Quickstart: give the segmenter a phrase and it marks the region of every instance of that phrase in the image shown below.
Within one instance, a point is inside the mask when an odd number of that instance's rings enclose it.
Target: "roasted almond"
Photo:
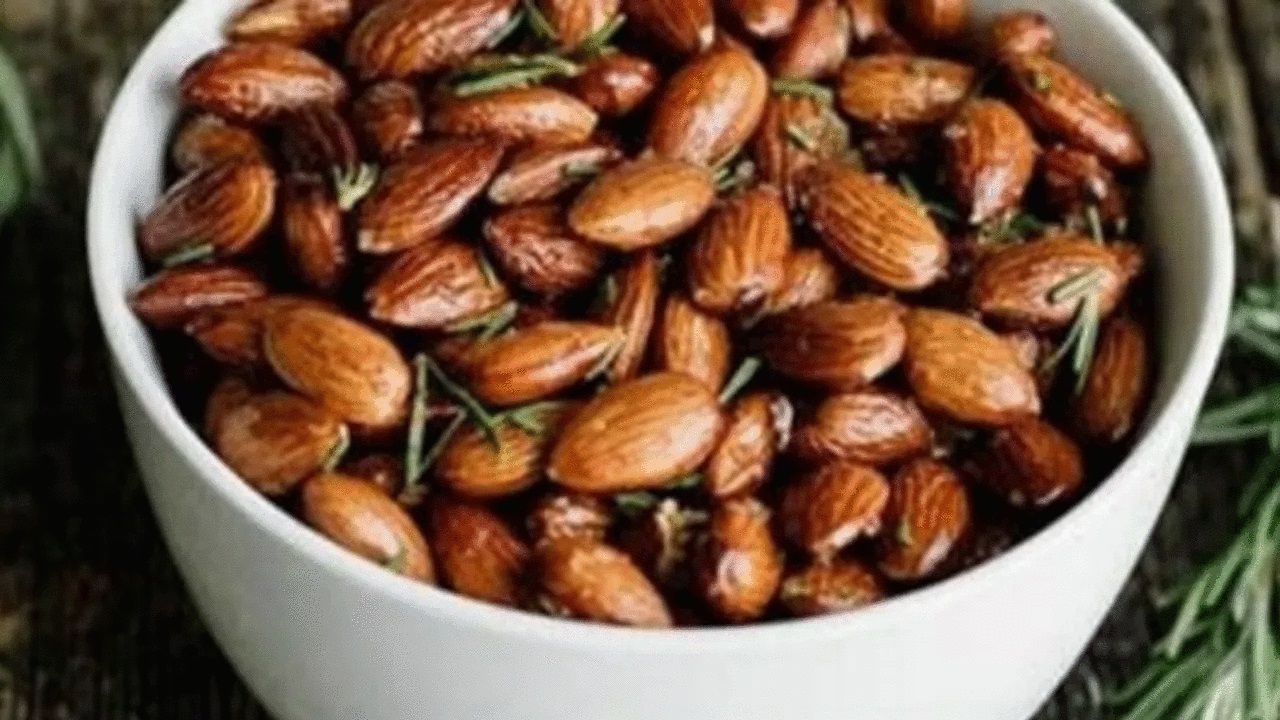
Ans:
[[[347,122],[334,108],[325,106],[313,106],[290,113],[282,122],[281,145],[282,155],[293,170],[317,172],[331,178],[335,172],[349,172],[359,165],[360,155],[355,138]]]
[[[604,172],[583,191],[570,207],[568,218],[570,227],[585,238],[614,249],[628,252],[662,244],[693,228],[708,211],[715,197],[715,185],[707,169],[679,160],[649,157],[624,164]]]
[[[171,187],[142,221],[139,232],[139,243],[148,260],[161,261],[175,253],[207,248],[211,254],[222,257],[242,254],[254,245],[270,221],[275,208],[277,179],[270,166],[257,162],[233,161],[195,171]]]
[[[606,282],[606,290],[613,290],[603,320],[623,330],[624,341],[608,371],[608,379],[614,383],[635,377],[639,372],[656,318],[660,288],[660,266],[653,252],[641,252],[632,255],[625,266]]]
[[[767,393],[753,393],[738,400],[729,411],[725,432],[703,469],[703,487],[710,496],[721,499],[752,494],[764,484],[769,476],[777,453],[788,442],[794,412],[789,400],[781,394]]]
[[[246,398],[217,421],[213,444],[218,455],[251,486],[266,495],[279,496],[286,494],[306,478],[336,463],[349,440],[347,429],[337,416],[311,400],[287,392],[275,392]]]
[[[502,142],[578,143],[588,139],[596,127],[597,115],[590,107],[572,95],[553,88],[537,86],[526,88],[518,88],[465,97],[452,97],[441,101],[427,117],[428,130],[448,135],[479,136]]]
[[[348,93],[346,80],[339,72],[314,55],[300,49],[276,43],[234,43],[212,51],[187,69],[179,82],[183,104],[235,121],[250,122],[272,121],[286,114],[312,105],[335,105],[345,100]]]
[[[767,297],[764,308],[765,314],[776,314],[833,299],[839,287],[839,272],[820,249],[812,248],[801,248],[790,255],[785,264],[782,284],[778,290]]]
[[[660,95],[650,120],[648,140],[649,146],[659,156],[717,168],[734,156],[753,134],[761,119],[769,93],[767,73],[750,52],[733,46],[722,46],[704,53],[692,59],[673,75]]]
[[[216,115],[202,114],[193,117],[185,123],[174,138],[171,151],[174,166],[184,175],[231,161],[265,162],[268,154],[265,146],[255,132],[247,128],[230,123]]]
[[[516,606],[522,599],[523,584],[531,565],[531,552],[500,517],[482,506],[440,498],[432,503],[430,511],[430,527],[431,547],[439,564],[441,579],[446,586],[462,595],[501,605]]]
[[[1058,144],[1044,153],[1041,160],[1041,174],[1045,196],[1050,207],[1064,218],[1068,224],[1082,228],[1088,226],[1090,212],[1096,211],[1100,222],[1113,227],[1123,228],[1127,225],[1128,211],[1128,197],[1112,171],[1105,166],[1097,155]]]
[[[683,373],[703,382],[713,392],[719,392],[728,374],[732,345],[728,328],[721,320],[698,309],[685,295],[671,294],[664,305],[658,332],[655,336],[655,362],[660,369]]]
[[[970,502],[967,488],[956,473],[946,465],[933,459],[919,459],[901,469],[893,479],[886,517],[887,531],[881,540],[878,552],[878,566],[885,576],[896,581],[913,582],[935,576],[971,528]]]
[[[582,73],[571,84],[575,95],[603,117],[618,118],[628,115],[642,106],[652,95],[661,80],[661,76],[657,68],[645,58],[620,52],[615,52],[602,55],[586,63]]]
[[[370,285],[365,295],[371,318],[398,326],[429,330],[444,330],[480,316],[501,306],[509,299],[505,287],[485,269],[484,259],[474,247],[455,240],[442,238],[404,252],[395,258]]]
[[[135,291],[130,301],[130,307],[143,321],[155,327],[167,329],[180,327],[198,315],[211,310],[244,303],[267,296],[267,285],[254,273],[234,266],[218,264],[197,264],[165,270],[150,278]]]
[[[512,331],[500,336],[473,343],[455,364],[473,394],[484,402],[499,406],[512,406],[546,398],[577,385],[601,368],[622,343],[623,337],[617,327],[577,321],[551,321]]]
[[[347,40],[345,59],[363,81],[384,78],[406,79],[456,66],[488,47],[493,39],[512,18],[518,0],[398,0],[377,3],[364,15]]]
[[[1132,432],[1146,403],[1150,380],[1150,360],[1147,335],[1142,325],[1129,317],[1121,315],[1111,319],[1102,327],[1096,353],[1083,389],[1076,398],[1072,409],[1074,425],[1084,437],[1101,444],[1117,444]]]
[[[854,43],[860,46],[867,44],[874,38],[892,32],[888,16],[887,0],[844,0],[844,4],[849,14]]]
[[[396,573],[412,579],[433,583],[435,576],[431,553],[424,536],[408,513],[381,490],[366,481],[336,473],[325,473],[312,478],[302,487],[302,518],[311,526],[337,544]]]
[[[719,438],[724,422],[716,395],[699,381],[679,373],[657,373],[610,387],[592,400],[569,421],[553,449],[547,471],[553,481],[571,490],[594,493],[616,493],[663,488],[693,472],[707,459]]]
[[[403,460],[384,453],[377,453],[365,456],[342,466],[341,472],[346,475],[366,481],[383,491],[390,497],[397,497],[404,488],[405,470]]]
[[[1110,315],[1121,296],[1128,281],[1114,252],[1092,240],[1081,236],[1059,234],[1004,249],[989,256],[981,262],[974,276],[969,295],[971,305],[989,318],[1011,326],[1045,330],[1057,329],[1069,325],[1087,296],[1096,296],[1099,315]]]
[[[838,559],[830,562],[814,562],[787,575],[780,585],[779,600],[790,614],[799,617],[810,617],[852,611],[873,603],[883,598],[885,593],[882,582],[872,570],[858,561]]]
[[[422,104],[417,90],[407,82],[391,80],[379,83],[366,89],[354,103],[353,114],[357,129],[371,148],[384,160],[394,160],[421,140],[425,130]]]
[[[484,234],[492,256],[505,275],[527,290],[544,296],[555,297],[587,288],[596,280],[604,265],[606,257],[602,248],[579,237],[567,226],[563,211],[557,206],[549,203],[513,207],[490,217],[484,224]]]
[[[865,168],[871,170],[887,171],[897,168],[912,166],[918,164],[927,153],[935,152],[927,143],[927,134],[911,127],[885,128],[874,128],[864,131],[856,144],[856,148]]]
[[[462,496],[478,500],[487,500],[511,496],[528,489],[542,479],[542,468],[556,429],[567,413],[567,407],[551,404],[544,408],[533,408],[537,415],[533,420],[544,428],[544,432],[532,432],[509,422],[504,422],[493,431],[492,438],[474,424],[466,425],[453,435],[446,444],[434,468],[435,477],[441,485]]]
[[[352,0],[257,0],[233,16],[227,27],[227,36],[236,41],[274,42],[292,45],[307,45],[335,34],[344,28],[352,17]]]
[[[207,355],[223,365],[244,370],[251,370],[261,365],[263,358],[262,346],[263,322],[269,303],[262,301],[252,301],[228,306],[200,313],[184,325],[184,332],[194,340]]]
[[[205,437],[211,444],[216,441],[223,422],[230,413],[254,397],[254,389],[245,378],[237,374],[230,374],[224,376],[215,384],[206,401],[203,417],[202,429]]]
[[[801,459],[810,462],[845,460],[877,466],[889,465],[927,452],[933,439],[932,430],[916,404],[909,399],[895,394],[873,389],[834,395],[822,401],[813,413],[797,427],[791,446]]]
[[[703,51],[711,47],[716,38],[716,27],[712,0],[625,0],[624,9],[629,19],[645,33],[673,52],[684,55],[688,55]]]
[[[879,534],[890,491],[889,483],[881,474],[868,466],[840,461],[825,464],[787,487],[784,492],[780,508],[781,528],[788,541],[822,561],[830,561],[844,548],[859,538]]]
[[[662,628],[672,626],[670,612],[663,597],[627,555],[612,547],[596,542],[570,540],[543,544],[537,552],[537,574],[544,597],[556,611],[584,620],[628,626]]]
[[[488,198],[497,205],[513,205],[552,199],[620,161],[623,157],[621,149],[614,141],[599,138],[571,144],[533,145],[514,153],[504,169],[495,176],[488,190]]]
[[[799,198],[798,185],[803,175],[820,161],[840,157],[849,150],[849,129],[834,110],[826,104],[811,97],[787,94],[774,94],[768,102],[761,122],[752,141],[751,152],[762,180],[772,184],[781,190],[788,207],[796,207]]]
[[[1097,154],[1110,164],[1123,169],[1137,169],[1147,164],[1148,152],[1137,125],[1113,97],[1100,91],[1072,69],[1045,55],[1023,54],[1006,60],[1016,107],[1040,130],[1073,146]]]
[[[852,28],[849,13],[840,0],[818,0],[801,13],[793,28],[780,42],[772,57],[771,69],[777,77],[817,80],[828,77],[836,73],[849,54],[852,35]]]
[[[556,45],[563,51],[569,51],[577,48],[589,38],[601,31],[618,15],[621,0],[539,0],[538,5],[554,32]]]
[[[349,422],[372,427],[395,426],[404,420],[411,386],[410,369],[397,348],[390,340],[366,326],[341,314],[309,305],[292,305],[269,312],[265,319],[264,351],[271,365],[287,385],[319,402]]]
[[[281,224],[285,247],[296,274],[309,286],[321,292],[328,293],[335,291],[346,277],[351,258],[346,243],[343,215],[328,183],[319,176],[312,174],[296,174],[286,178],[281,206]]]
[[[799,12],[799,0],[722,0],[720,4],[726,12],[732,16],[734,23],[749,35],[761,39],[775,39],[786,35],[791,29]]]
[[[768,507],[753,497],[726,501],[712,511],[705,542],[699,550],[697,562],[697,583],[703,600],[717,617],[728,622],[741,623],[757,619],[765,613],[778,589],[783,571],[783,554],[772,534],[771,525],[772,514]]]
[[[969,0],[909,0],[905,3],[907,20],[912,30],[919,36],[931,42],[946,42],[955,40],[963,34],[969,22]]]
[[[987,451],[976,463],[976,476],[988,488],[1013,506],[1038,508],[1068,500],[1080,491],[1084,482],[1084,468],[1080,449],[1073,440],[1049,423],[1033,418],[1001,429],[995,434]]]
[[[997,15],[992,21],[987,32],[987,50],[995,58],[1009,58],[1026,54],[1052,55],[1056,49],[1057,41],[1056,32],[1043,15],[1033,11],[1015,11]]]
[[[943,131],[946,145],[948,179],[956,198],[968,212],[968,221],[976,226],[1021,205],[1022,197],[1035,169],[1037,147],[1030,129],[1013,108],[998,100],[978,99],[969,103]]]
[[[895,366],[902,357],[906,334],[902,321],[903,308],[889,298],[863,297],[846,301],[826,301],[809,305],[766,318],[758,327],[755,340],[762,355],[775,370],[789,377],[836,391],[857,389],[873,381]]]
[[[904,361],[907,376],[917,399],[925,408],[964,423],[986,426],[1007,425],[1040,413],[1040,401],[1035,379],[1030,371],[1023,367],[1011,346],[976,320],[948,311],[915,308],[906,315],[907,340]]]
[[[451,227],[481,192],[497,170],[503,154],[502,145],[480,139],[448,138],[413,148],[383,172],[375,188],[360,205],[358,245],[363,252],[379,254],[391,253],[428,242]]]
[[[771,187],[763,186],[734,195],[711,212],[687,258],[688,284],[693,301],[708,311],[719,314],[745,311],[757,307],[771,294],[778,292],[782,286],[792,241],[789,217],[779,192]]]
[[[897,189],[883,181],[849,166],[828,162],[809,172],[801,192],[801,203],[809,222],[820,235],[829,249],[846,264],[875,281],[896,290],[920,290],[934,283],[946,269],[950,256],[948,243],[925,209]]]
[[[575,493],[553,492],[540,498],[528,514],[527,523],[529,534],[537,544],[575,539],[590,542],[603,542],[613,522],[612,507],[605,500],[595,496]]]
[[[975,70],[970,66],[948,60],[904,54],[881,54],[852,59],[845,64],[840,72],[837,90],[841,108],[853,118],[869,125],[890,126],[931,124],[947,119],[956,111],[969,94],[975,80]]]

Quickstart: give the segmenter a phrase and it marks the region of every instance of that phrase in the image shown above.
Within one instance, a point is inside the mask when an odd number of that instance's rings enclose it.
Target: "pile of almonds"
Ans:
[[[1129,241],[1131,193],[1149,156],[1138,128],[1115,99],[1054,58],[1055,30],[1038,14],[1019,11],[974,29],[962,0],[581,0],[260,0],[230,20],[230,43],[195,62],[179,83],[186,115],[172,142],[173,185],[140,225],[140,252],[154,272],[131,299],[136,313],[155,330],[176,397],[198,418],[213,449],[249,484],[343,547],[402,575],[486,601],[584,620],[651,627],[745,622],[847,611],[962,570],[1000,552],[1068,507],[1120,457],[1143,412],[1151,368],[1142,247]]]

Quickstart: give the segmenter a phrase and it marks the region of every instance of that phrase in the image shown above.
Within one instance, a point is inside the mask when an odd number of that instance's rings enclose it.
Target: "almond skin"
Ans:
[[[438,239],[432,243],[408,250],[397,257],[369,286],[365,298],[369,305],[369,315],[374,319],[394,325],[425,330],[443,330],[496,309],[508,300],[507,291],[500,282],[495,283],[482,268],[482,258],[474,247],[452,239]]]
[[[656,66],[645,58],[621,52],[616,52],[603,55],[588,62],[579,76],[574,79],[571,86],[575,95],[603,117],[616,118],[627,116],[645,104],[657,88],[661,80],[661,76]]]
[[[375,188],[360,206],[358,243],[361,251],[376,254],[392,253],[422,244],[440,235],[455,223],[475,198],[479,196],[496,171],[503,155],[502,145],[480,139],[449,138],[414,148],[384,171]]]
[[[942,59],[902,54],[884,54],[852,59],[841,68],[837,89],[840,106],[851,117],[869,125],[890,126],[932,124],[946,119],[954,113],[969,94],[975,79],[975,71],[970,66]]]
[[[948,180],[955,196],[969,212],[968,222],[977,225],[992,219],[1020,205],[1023,195],[1035,168],[1037,148],[1030,129],[1013,108],[998,100],[978,99],[969,103],[943,132],[946,146]]]
[[[553,88],[536,86],[499,91],[468,97],[455,97],[444,100],[428,115],[427,126],[429,130],[446,135],[481,136],[502,142],[574,143],[586,141],[595,129],[598,117],[590,107],[572,95]]]
[[[1046,151],[1041,160],[1041,176],[1048,205],[1071,224],[1078,227],[1087,227],[1087,212],[1091,206],[1097,209],[1099,218],[1104,224],[1116,227],[1125,226],[1128,216],[1128,196],[1110,169],[1105,166],[1097,155],[1060,145]]]
[[[835,560],[829,563],[815,562],[786,576],[780,587],[779,600],[790,614],[797,617],[810,617],[852,611],[873,603],[883,598],[885,593],[882,582],[873,571],[858,561],[846,560]]]
[[[1024,54],[1007,60],[1015,107],[1040,130],[1071,145],[1098,155],[1113,166],[1124,169],[1139,169],[1147,164],[1148,152],[1139,130],[1132,118],[1111,99],[1071,69],[1046,55]]]
[[[258,0],[236,13],[227,26],[227,36],[234,41],[273,42],[291,45],[306,45],[335,34],[346,26],[352,15],[352,0]]]
[[[447,587],[465,596],[501,605],[516,606],[522,598],[522,583],[531,566],[531,551],[512,531],[502,519],[482,506],[444,499],[432,503],[430,511],[430,527],[431,547],[439,564],[441,579]]]
[[[516,0],[399,0],[374,5],[353,30],[346,44],[346,62],[365,81],[388,78],[404,79],[457,66],[489,46],[491,39],[509,22],[517,4]]]
[[[1032,373],[1024,368],[1010,345],[978,322],[962,315],[940,310],[914,309],[906,315],[907,340],[904,363],[908,379],[921,406],[961,422],[983,426],[1003,426],[1038,414],[1040,410],[1038,390]]]
[[[977,461],[976,475],[983,484],[1013,506],[1039,508],[1069,500],[1081,490],[1084,482],[1083,461],[1080,450],[1074,441],[1049,423],[1036,419],[1029,419],[1002,429],[996,433],[985,455]]]
[[[195,246],[210,245],[219,258],[241,254],[252,248],[270,221],[275,208],[277,179],[270,166],[256,162],[234,161],[195,171],[171,187],[142,221],[139,232],[139,244],[149,260],[158,261],[172,253]]]
[[[700,310],[682,294],[672,294],[665,303],[658,332],[655,336],[655,360],[658,367],[664,370],[683,373],[702,382],[712,391],[718,393],[728,376],[732,341],[728,328],[721,320]]]
[[[947,465],[931,459],[920,459],[906,466],[894,476],[886,517],[887,530],[880,543],[878,551],[878,567],[887,578],[902,582],[916,582],[936,575],[971,528],[971,517],[968,490],[956,473]]]
[[[555,297],[587,288],[596,280],[604,266],[606,256],[602,248],[579,237],[568,227],[561,209],[552,203],[513,207],[490,217],[484,224],[484,234],[492,256],[505,275],[527,290],[544,296]]]
[[[223,422],[231,413],[254,397],[254,389],[244,378],[236,374],[231,374],[223,377],[215,384],[206,401],[203,417],[202,431],[212,447],[218,436]]]
[[[194,117],[185,123],[174,138],[171,151],[174,166],[184,175],[230,161],[265,162],[268,153],[265,146],[255,132],[247,128],[229,123],[216,115],[202,114]]]
[[[538,5],[554,30],[557,44],[561,51],[573,50],[609,23],[619,11],[620,0],[539,0]]]
[[[398,574],[427,583],[435,583],[435,574],[430,549],[422,533],[407,512],[378,488],[363,480],[336,473],[325,473],[312,478],[302,487],[302,518],[311,526],[337,544]]]
[[[608,378],[613,383],[633,378],[638,374],[656,318],[660,288],[660,267],[653,252],[641,252],[632,256],[624,267],[613,276],[617,295],[606,311],[604,320],[622,329],[625,340],[609,370]]]
[[[904,308],[887,298],[864,297],[848,301],[824,301],[773,316],[760,323],[756,336],[757,346],[765,359],[777,371],[789,377],[835,391],[858,389],[873,381],[895,366],[902,357],[906,334],[901,318]]]
[[[696,562],[698,587],[702,598],[717,617],[730,623],[743,623],[758,619],[765,613],[778,589],[783,571],[783,554],[773,536],[770,525],[772,514],[768,507],[753,497],[726,501],[712,511],[705,544],[701,548]]]
[[[861,537],[878,535],[882,526],[882,518],[890,493],[889,483],[882,475],[870,467],[853,463],[839,461],[826,464],[787,487],[783,495],[780,512],[782,530],[786,538],[798,548],[806,551],[819,561],[830,561],[845,547]]]
[[[1027,54],[1052,55],[1056,49],[1057,43],[1056,31],[1041,13],[1030,11],[1016,11],[998,15],[991,22],[987,35],[987,49],[992,56],[998,58],[1009,58]]]
[[[733,46],[723,46],[695,57],[673,75],[660,95],[650,121],[648,144],[659,156],[717,168],[735,155],[752,135],[760,121],[769,93],[768,77],[764,69],[750,53]]]
[[[703,469],[703,487],[711,497],[721,499],[744,496],[754,493],[765,483],[772,469],[775,456],[789,438],[791,424],[794,412],[789,401],[784,395],[769,393],[755,393],[743,397],[734,404],[729,413],[725,432]]]
[[[775,76],[814,80],[823,79],[835,74],[848,56],[852,37],[852,28],[849,13],[839,0],[819,0],[801,13],[792,30],[780,42],[772,57],[771,67]]]
[[[777,292],[770,294],[766,300],[764,310],[768,314],[777,314],[832,299],[838,290],[839,282],[838,270],[822,251],[815,248],[802,248],[791,254],[784,266],[783,282]]]
[[[1114,252],[1090,239],[1072,235],[1054,235],[993,253],[981,263],[974,277],[969,296],[972,306],[988,317],[1013,327],[1047,330],[1063,328],[1072,322],[1082,300],[1081,294],[1055,298],[1055,290],[1086,273],[1095,279],[1093,286],[1098,294],[1100,315],[1107,316],[1113,311],[1128,281]]]
[[[481,500],[488,500],[512,496],[530,488],[542,479],[542,468],[556,429],[567,415],[567,408],[548,406],[547,411],[540,414],[539,421],[548,423],[547,432],[536,435],[506,421],[495,430],[496,443],[474,424],[468,424],[455,433],[443,449],[434,469],[436,479],[443,486],[463,497]]]
[[[291,393],[276,392],[247,398],[217,421],[213,442],[214,449],[232,469],[259,492],[273,497],[284,495],[308,477],[321,470],[334,450],[346,442],[347,430],[339,418],[316,403]]]
[[[404,488],[404,480],[405,468],[402,460],[387,454],[378,453],[365,456],[353,462],[342,465],[342,473],[368,482],[383,491],[390,497],[397,497]]]
[[[223,365],[244,370],[252,370],[261,366],[264,358],[262,348],[263,320],[270,303],[258,300],[232,305],[200,313],[184,325],[183,331],[195,341],[207,355]]]
[[[234,121],[251,123],[272,121],[286,114],[312,105],[336,105],[348,98],[347,82],[339,72],[315,56],[303,50],[275,43],[233,43],[213,51],[185,70],[180,82],[180,94],[184,104]]]
[[[905,3],[907,20],[917,35],[931,42],[947,42],[959,38],[964,32],[969,23],[969,0],[909,0]]]
[[[826,246],[843,262],[873,280],[893,289],[907,291],[920,290],[934,283],[946,268],[950,257],[949,246],[936,225],[920,206],[894,187],[854,168],[828,162],[808,175],[800,199],[810,223],[823,239]]]
[[[310,171],[329,176],[336,170],[346,171],[356,167],[359,163],[360,157],[355,138],[345,119],[332,107],[316,106],[302,109],[289,114],[282,122],[281,153],[291,168],[296,171]]]
[[[163,271],[149,279],[135,291],[130,301],[130,307],[144,322],[156,328],[169,329],[180,327],[198,315],[211,310],[244,303],[264,297],[269,293],[266,284],[254,273],[234,266],[217,264],[200,264],[179,267]]]
[[[424,115],[421,100],[416,89],[407,82],[391,80],[372,85],[362,93],[353,106],[353,114],[356,128],[362,135],[368,146],[384,160],[394,160],[421,140],[425,130]]]
[[[751,144],[751,152],[762,180],[780,188],[788,207],[796,208],[799,198],[798,186],[803,175],[822,160],[838,158],[849,149],[849,129],[834,110],[822,102],[808,97],[775,93],[767,103],[764,115]]]
[[[281,206],[281,223],[284,239],[284,244],[295,272],[308,286],[323,293],[334,292],[345,278],[350,264],[350,257],[345,238],[342,212],[327,183],[320,176],[312,174],[297,174],[286,179]]]
[[[711,47],[716,38],[716,28],[712,0],[625,0],[624,9],[629,19],[645,33],[676,54],[689,55],[706,50]]]
[[[488,191],[489,200],[498,205],[513,205],[553,199],[584,180],[617,163],[623,156],[621,149],[615,142],[603,139],[590,139],[579,143],[530,146],[513,154],[506,167],[494,177]]]
[[[1083,436],[1098,444],[1115,444],[1130,435],[1139,419],[1148,397],[1150,380],[1150,354],[1147,333],[1141,324],[1126,316],[1118,316],[1105,323],[1101,331],[1096,354],[1083,390],[1075,399],[1072,416],[1074,425]]]
[[[542,591],[554,607],[567,615],[589,621],[638,627],[663,628],[673,625],[670,613],[662,596],[626,554],[605,544],[575,540],[546,543],[537,552],[537,573]]]
[[[473,394],[483,402],[498,406],[514,406],[553,396],[582,382],[622,343],[623,337],[618,328],[593,323],[570,321],[550,321],[510,332],[495,338],[477,341],[454,363]]]
[[[581,236],[615,250],[629,252],[662,244],[693,228],[708,211],[715,197],[715,187],[709,170],[683,161],[651,157],[624,164],[603,173],[582,192],[570,207],[568,218],[570,227]]]
[[[566,426],[552,452],[547,472],[553,481],[571,490],[593,493],[616,493],[663,488],[696,470],[709,456],[720,436],[724,423],[717,398],[703,383],[680,373],[657,373],[610,387],[587,404]]]
[[[780,193],[772,187],[763,186],[734,195],[711,212],[687,258],[687,276],[691,299],[706,311],[722,315],[758,307],[766,298],[781,288],[792,241],[790,221]]]
[[[775,39],[786,35],[791,29],[799,12],[799,0],[722,0],[721,4],[725,11],[733,17],[736,25],[753,37],[763,39]]]
[[[527,517],[527,527],[530,536],[538,544],[574,539],[590,542],[603,542],[613,521],[612,506],[603,499],[595,496],[575,493],[555,492],[544,496],[537,501]]]
[[[833,460],[846,460],[879,467],[896,463],[927,452],[933,440],[932,430],[916,404],[909,399],[884,391],[869,389],[864,391],[828,396],[797,429],[791,446],[798,457],[808,462],[823,462]]]
[[[411,387],[410,370],[397,347],[388,339],[364,325],[335,312],[308,305],[294,305],[268,313],[265,323],[264,347],[267,358],[285,384],[316,400],[349,422],[376,428],[394,426],[404,421]]]
[[[893,31],[888,18],[887,0],[845,0],[844,4],[850,16],[850,21],[854,42],[860,46],[867,44],[874,38]]]

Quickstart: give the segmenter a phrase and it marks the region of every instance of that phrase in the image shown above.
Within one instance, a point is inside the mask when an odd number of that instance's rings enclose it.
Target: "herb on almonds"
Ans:
[[[772,81],[771,86],[772,91],[778,94],[810,98],[826,105],[834,104],[834,91],[829,88],[807,80],[787,78],[779,78]]]

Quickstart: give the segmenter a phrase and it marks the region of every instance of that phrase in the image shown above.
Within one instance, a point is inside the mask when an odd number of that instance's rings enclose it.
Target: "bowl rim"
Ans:
[[[103,129],[90,178],[87,224],[89,270],[95,304],[116,371],[117,382],[126,387],[168,443],[196,473],[250,522],[339,581],[375,592],[448,622],[491,632],[523,635],[539,641],[633,653],[693,653],[804,642],[836,633],[851,633],[867,625],[900,622],[981,590],[1002,572],[1035,561],[1037,549],[1067,540],[1087,519],[1111,511],[1123,485],[1144,481],[1144,470],[1176,448],[1177,424],[1195,413],[1215,367],[1226,334],[1234,278],[1234,246],[1230,205],[1216,156],[1193,103],[1167,63],[1134,22],[1109,0],[1076,0],[1116,29],[1154,73],[1159,93],[1167,99],[1179,127],[1190,127],[1190,146],[1196,186],[1205,197],[1210,230],[1205,307],[1186,366],[1161,413],[1146,422],[1144,432],[1123,461],[1084,498],[1057,519],[1000,556],[944,580],[880,602],[857,612],[734,627],[686,628],[647,630],[564,620],[493,605],[395,575],[335,545],[251,489],[217,457],[178,410],[160,374],[151,372],[142,344],[128,340],[127,325],[137,322],[103,270],[114,243],[103,224],[122,189],[104,159],[112,139],[129,120],[115,101]],[[147,68],[155,64],[160,38],[179,31],[201,3],[182,2],[150,39],[120,87],[117,97],[136,90]]]

